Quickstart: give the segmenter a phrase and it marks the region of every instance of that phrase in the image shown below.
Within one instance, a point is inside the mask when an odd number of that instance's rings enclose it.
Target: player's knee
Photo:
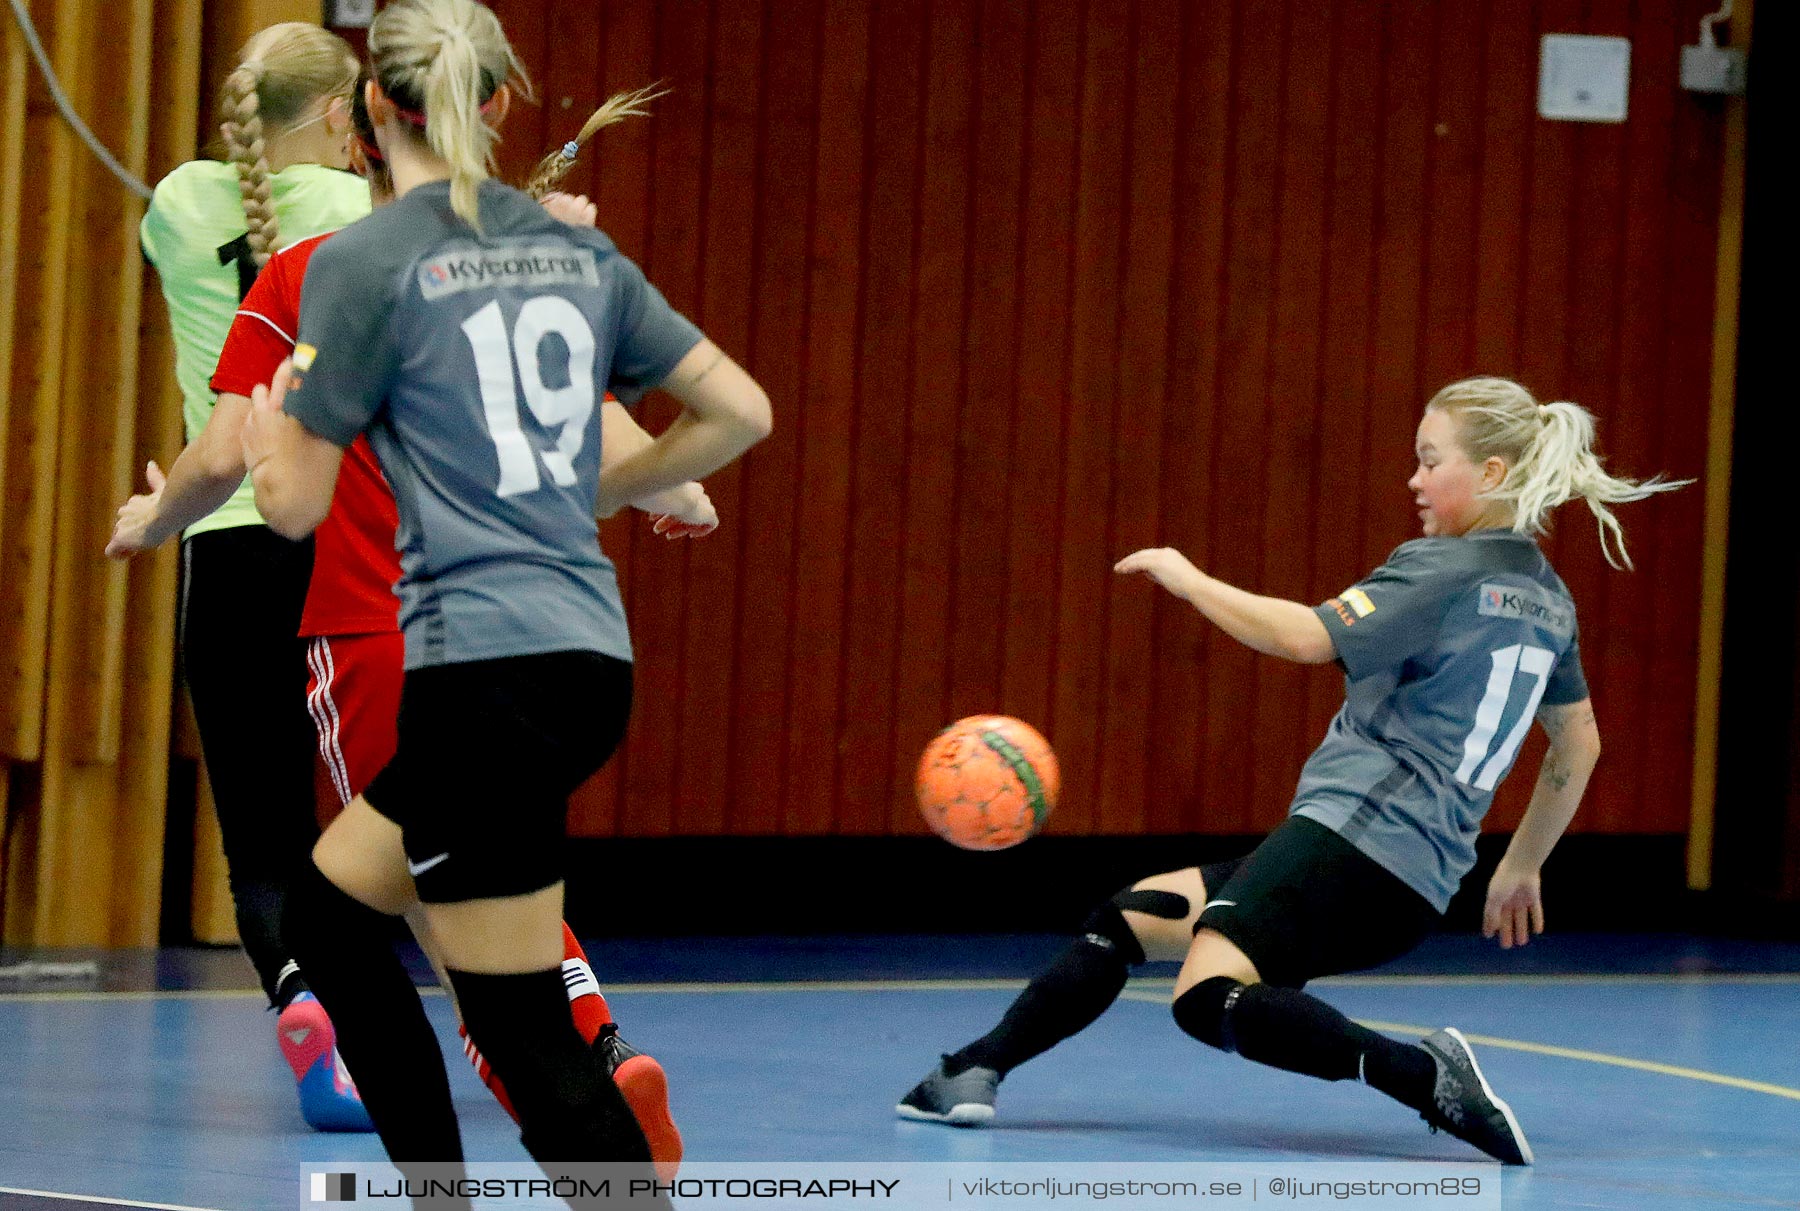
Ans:
[[[1164,890],[1128,888],[1114,895],[1109,902],[1096,910],[1084,927],[1091,936],[1098,934],[1113,938],[1129,964],[1133,966],[1143,963],[1151,952],[1167,952],[1176,939],[1157,936],[1158,924],[1152,924],[1150,936],[1142,935],[1124,913],[1130,912],[1161,921],[1181,923],[1192,909],[1188,897]],[[1119,942],[1116,934],[1129,940]]]
[[[1172,1014],[1178,1026],[1187,1034],[1212,1047],[1229,1052],[1236,1049],[1230,1026],[1230,1012],[1247,985],[1226,976],[1215,976],[1200,982],[1175,999],[1172,1008]]]
[[[1085,942],[1116,952],[1127,966],[1135,966],[1146,961],[1142,946],[1131,927],[1117,907],[1110,900],[1093,911],[1082,926]]]
[[[1122,891],[1113,897],[1112,903],[1121,910],[1132,911],[1156,918],[1178,922],[1185,920],[1193,909],[1188,897],[1171,891],[1133,887]]]
[[[1115,950],[1128,966],[1136,966],[1146,961],[1145,945],[1121,910],[1146,911],[1143,897],[1167,894],[1124,891],[1095,909],[1084,923],[1082,929],[1088,942]],[[1185,901],[1184,897],[1175,896],[1174,899]],[[1164,915],[1159,911],[1151,915]]]

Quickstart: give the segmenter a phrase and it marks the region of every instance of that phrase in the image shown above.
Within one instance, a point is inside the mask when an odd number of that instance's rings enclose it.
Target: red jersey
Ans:
[[[365,436],[359,435],[344,453],[330,510],[315,532],[315,561],[299,634],[306,637],[398,632],[398,601],[393,588],[402,575],[395,540],[398,523],[397,505]],[[303,279],[312,253],[331,233],[322,234],[285,248],[270,258],[237,312],[210,384],[214,392],[250,396],[254,386],[270,384],[281,361],[292,353],[298,328]]]

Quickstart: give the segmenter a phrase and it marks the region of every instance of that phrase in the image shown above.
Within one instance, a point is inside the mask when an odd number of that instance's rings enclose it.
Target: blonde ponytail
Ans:
[[[1536,535],[1546,532],[1551,512],[1561,503],[1580,497],[1596,518],[1604,556],[1613,568],[1632,568],[1621,525],[1609,506],[1641,499],[1694,482],[1668,480],[1659,475],[1643,482],[1609,474],[1594,453],[1595,422],[1588,410],[1567,401],[1539,404],[1524,387],[1507,379],[1477,378],[1454,383],[1438,392],[1427,405],[1428,410],[1443,410],[1456,421],[1459,440],[1471,462],[1478,463],[1498,456],[1508,468],[1500,485],[1482,497],[1509,505],[1514,532]]]
[[[410,122],[423,125],[426,145],[451,168],[451,205],[456,214],[480,234],[479,185],[492,174],[498,134],[486,121],[482,108],[503,84],[516,79],[522,95],[530,96],[530,85],[493,12],[472,0],[395,0],[379,13],[369,32],[370,55],[377,81]]]
[[[618,93],[610,97],[592,114],[576,136],[561,148],[546,155],[539,163],[526,184],[525,191],[539,201],[554,189],[571,170],[582,146],[599,130],[633,116],[649,116],[648,103],[666,95],[668,90],[657,84]]]
[[[428,121],[425,130],[427,144],[452,167],[451,201],[453,210],[479,233],[481,229],[478,201],[479,184],[489,176],[497,134],[482,118],[477,90],[482,75],[475,47],[463,29],[448,31],[425,75],[423,100]]]
[[[252,37],[240,51],[238,67],[225,79],[221,97],[221,124],[227,158],[237,171],[250,248],[256,264],[261,266],[280,243],[279,223],[272,198],[266,143],[295,125],[302,114],[319,103],[349,97],[359,73],[355,54],[342,39],[314,24],[289,22],[270,26]]]

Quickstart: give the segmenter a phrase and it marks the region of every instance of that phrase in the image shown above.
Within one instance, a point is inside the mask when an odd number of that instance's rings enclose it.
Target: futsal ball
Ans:
[[[966,718],[947,727],[925,748],[916,773],[916,791],[921,812],[932,830],[953,844],[968,850],[998,850],[1021,843],[1040,830],[1054,807],[1060,791],[1060,774],[1053,751],[1040,733],[1019,719],[987,714]]]

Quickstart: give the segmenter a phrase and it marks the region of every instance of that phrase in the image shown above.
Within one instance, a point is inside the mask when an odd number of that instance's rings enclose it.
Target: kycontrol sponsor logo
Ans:
[[[1534,587],[1523,587],[1484,583],[1478,590],[1478,611],[1481,615],[1530,622],[1555,632],[1566,634],[1572,631],[1574,619],[1571,611],[1556,601],[1544,590]]]
[[[427,302],[474,289],[540,289],[556,286],[598,286],[599,279],[594,256],[588,249],[558,244],[505,249],[483,249],[470,246],[443,251],[420,264],[417,275],[422,296]]]

